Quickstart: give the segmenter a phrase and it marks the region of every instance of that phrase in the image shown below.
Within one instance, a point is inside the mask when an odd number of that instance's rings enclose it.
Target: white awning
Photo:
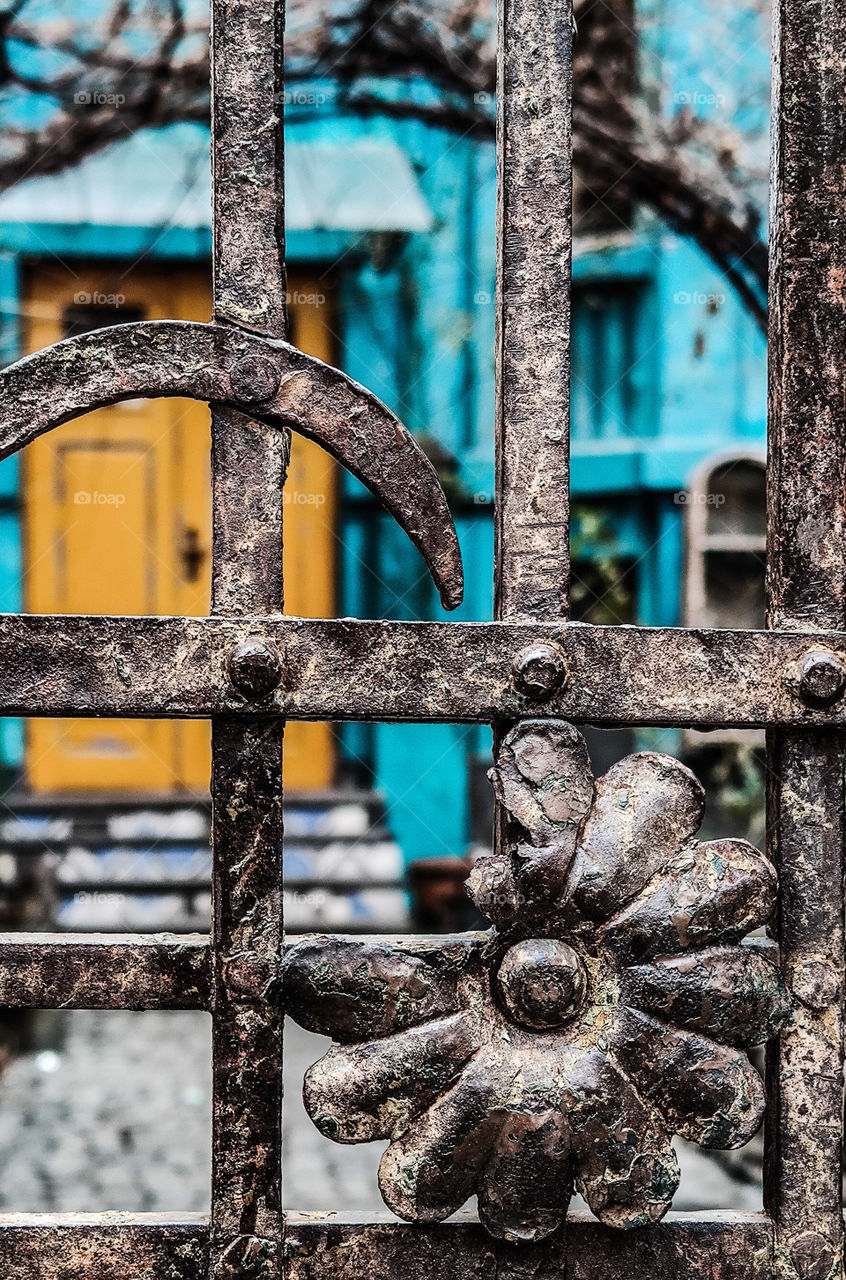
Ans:
[[[161,130],[143,130],[57,174],[24,180],[0,196],[0,223],[201,228],[210,226],[210,172],[208,131],[200,126],[184,124]],[[433,218],[406,154],[393,140],[363,137],[350,141],[299,141],[290,137],[286,144],[286,226],[288,231],[391,232],[418,232],[430,230]]]

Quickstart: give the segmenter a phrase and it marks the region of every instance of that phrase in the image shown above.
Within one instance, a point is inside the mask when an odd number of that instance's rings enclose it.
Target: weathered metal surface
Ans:
[[[348,1215],[319,1216],[291,1214],[286,1221],[285,1250],[287,1280],[359,1280],[370,1275],[383,1280],[560,1280],[563,1274],[545,1241],[541,1246],[512,1245],[492,1238],[478,1224],[465,1221],[407,1226],[392,1222],[367,1222]],[[705,1214],[671,1214],[647,1231],[622,1234],[606,1228],[586,1214],[571,1215],[567,1224],[566,1280],[605,1280],[617,1274],[641,1280],[772,1280],[772,1227],[763,1215]]]
[[[277,982],[282,943],[282,731],[277,721],[260,721],[247,725],[221,718],[214,722],[212,786],[213,808],[213,942],[216,968],[213,1034],[212,1252],[218,1263],[213,1276],[273,1276],[278,1272],[281,1231],[281,1167],[282,1041]],[[236,1265],[238,1258],[252,1258],[250,1267]]]
[[[0,1005],[17,1008],[142,1009],[209,1009],[211,1002],[211,955],[207,938],[190,935],[175,936],[8,934],[0,935]]]
[[[362,1220],[350,1215],[292,1214],[287,1215],[284,1247],[286,1276],[291,1280],[357,1280],[370,1275],[386,1280],[538,1280],[549,1273],[534,1250],[493,1240],[477,1223],[461,1221],[412,1227],[392,1222]],[[208,1224],[200,1215],[169,1219],[156,1215],[108,1214],[102,1215],[0,1215],[0,1267],[5,1280],[129,1280],[194,1280],[207,1273]],[[770,1280],[773,1230],[764,1215],[704,1214],[671,1214],[648,1231],[622,1236],[580,1213],[568,1220],[569,1251],[567,1280],[607,1280],[608,1275],[623,1273],[635,1280],[700,1280],[704,1276],[728,1280]]]
[[[463,581],[460,553],[452,518],[434,468],[404,425],[371,393],[345,375],[281,341],[222,326],[156,320],[148,323],[118,326],[72,338],[22,360],[0,374],[0,457],[9,456],[47,431],[91,409],[139,396],[188,396],[242,412],[281,431],[291,428],[320,444],[378,496],[421,552],[448,608],[455,608],[462,599]],[[240,437],[247,443],[257,432],[242,418],[242,428],[229,443],[225,472],[243,481],[252,468],[259,488],[258,505],[244,504],[226,514],[216,508],[215,535],[222,521],[261,515],[263,499],[271,491],[272,475],[254,468],[254,455],[236,453]],[[248,383],[242,370],[250,362],[262,362],[267,376]],[[266,522],[262,522],[261,537],[270,537]],[[273,552],[282,551],[274,537]]]
[[[787,630],[846,626],[846,435],[843,422],[846,337],[846,168],[842,146],[846,125],[846,8],[832,0],[811,5],[780,0],[773,7],[775,64],[771,223],[767,586],[770,625]],[[768,1077],[770,1101],[764,1201],[776,1224],[776,1273],[780,1280],[826,1280],[843,1274],[842,1164],[844,911],[844,734],[770,733],[768,745],[769,811],[772,856],[780,871],[781,895],[777,927],[786,980],[796,996],[794,1012],[769,1056]],[[816,700],[839,689],[838,671],[815,672],[807,667],[799,672],[800,692]]]
[[[210,1280],[270,1280],[281,1275],[282,1215],[282,1030],[275,982],[282,949],[282,784],[283,722],[268,719],[245,723],[220,715],[212,720],[212,944],[214,958],[211,1234],[207,1274]],[[212,0],[212,132],[214,208],[213,304],[215,317],[277,340],[287,337],[284,256],[284,175],[281,150],[283,0]],[[290,436],[265,420],[230,407],[212,406],[212,612],[231,617],[281,613],[283,607],[282,492],[290,455]],[[230,368],[231,392],[250,407],[275,394],[283,386],[276,362],[263,351],[241,351]],[[256,667],[256,649],[248,631],[227,655],[225,678],[252,704],[273,673],[273,653]],[[352,386],[342,412],[360,410],[359,439],[367,437],[377,414]],[[318,411],[327,424],[333,414],[327,402]],[[300,389],[310,401],[314,390],[300,379]],[[356,433],[355,413],[342,431]],[[298,399],[296,376],[287,384]]]
[[[537,712],[600,725],[779,725],[820,727],[846,724],[846,702],[825,709],[806,706],[788,675],[818,636],[808,634],[487,623],[450,624],[280,618],[107,618],[0,615],[0,714],[95,715],[201,717],[222,713],[243,717],[282,715],[287,719],[488,722]],[[514,689],[512,659],[537,635],[554,635],[572,673],[566,686],[541,703]],[[265,643],[280,657],[281,683],[267,694],[244,694],[232,681],[231,656],[242,643]],[[846,653],[846,632],[821,637],[830,645]]]
[[[551,0],[540,15],[532,0],[499,0],[498,88],[497,419],[496,439],[495,610],[496,618],[557,618],[568,613],[570,308],[572,177],[571,154],[572,0]]]
[[[251,636],[235,646],[229,658],[228,671],[230,680],[239,693],[249,700],[254,701],[264,697],[279,685],[282,677],[282,668],[278,652],[274,646],[259,636]]]
[[[249,0],[211,0],[212,34],[211,47],[213,239],[213,308],[217,320],[241,329],[279,338],[286,337],[286,286],[284,252],[283,59],[284,3],[257,4]]]
[[[824,1280],[839,1273],[842,1244],[841,1172],[843,1083],[843,993],[844,951],[841,888],[843,880],[843,734],[800,734],[769,734],[770,810],[771,850],[779,870],[781,892],[777,931],[786,981],[795,996],[793,1014],[770,1053],[768,1065],[769,1126],[765,1168],[765,1204],[777,1222],[779,1280]]]
[[[211,939],[0,937],[0,1001],[11,1007],[210,1008],[214,1019],[212,1220],[0,1218],[0,1274],[13,1280],[201,1280],[358,1280],[365,1275],[434,1280],[599,1280],[624,1269],[636,1279],[834,1280],[842,1258],[841,1165],[846,567],[842,361],[846,345],[843,133],[846,15],[830,0],[814,7],[778,0],[771,346],[769,634],[567,626],[571,0],[500,0],[496,623],[455,626],[282,619],[282,496],[292,428],[323,445],[380,497],[421,551],[448,607],[461,601],[461,567],[455,530],[435,473],[398,420],[365,389],[286,344],[283,236],[281,1],[213,0],[214,323],[129,325],[65,342],[0,374],[0,456],[90,409],[136,395],[190,395],[213,404],[213,618],[205,619],[0,618],[0,714],[212,716],[214,917]],[[495,728],[499,814],[495,852],[475,866],[471,892],[495,924],[491,932],[446,939],[300,940],[282,961],[282,718],[489,721]],[[601,724],[770,726],[771,848],[782,880],[778,932],[789,997],[769,946],[744,940],[773,910],[777,874],[764,856],[739,840],[696,842],[704,800],[696,779],[678,762],[651,752],[628,757],[595,781],[578,731],[555,717]],[[284,1238],[281,1199],[281,999],[307,1027],[334,1035],[338,1045],[307,1074],[306,1103],[321,1131],[343,1142],[389,1138],[380,1178],[387,1204],[417,1226],[291,1218]],[[771,1036],[789,1018],[769,1061],[768,1218],[664,1219],[677,1179],[671,1133],[714,1147],[744,1143],[762,1118],[764,1091],[743,1050]],[[438,1222],[477,1191],[483,1226]],[[603,1222],[564,1219],[574,1185]],[[650,1225],[625,1237],[607,1227]]]
[[[504,849],[478,861],[468,881],[471,896],[496,927],[487,935],[467,935],[419,953],[340,938],[302,941],[286,954],[281,981],[287,1013],[339,1042],[305,1077],[305,1106],[321,1133],[343,1143],[389,1139],[380,1167],[380,1188],[388,1206],[408,1221],[440,1221],[478,1193],[480,1218],[491,1234],[511,1242],[542,1240],[562,1226],[574,1183],[603,1224],[629,1229],[659,1220],[668,1209],[679,1178],[670,1138],[675,1133],[708,1147],[734,1148],[748,1141],[764,1118],[764,1084],[742,1049],[773,1037],[791,1009],[778,967],[764,951],[736,945],[771,916],[776,896],[776,874],[764,856],[740,840],[692,842],[704,812],[702,789],[688,769],[669,757],[647,752],[628,757],[594,781],[582,737],[571,725],[555,720],[525,720],[501,742],[491,780],[508,816]]]
[[[169,1216],[112,1212],[103,1214],[54,1215],[0,1214],[0,1272],[5,1280],[188,1280],[198,1280],[208,1274],[208,1222],[201,1215]]]

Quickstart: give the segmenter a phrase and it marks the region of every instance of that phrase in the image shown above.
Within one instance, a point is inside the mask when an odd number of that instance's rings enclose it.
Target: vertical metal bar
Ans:
[[[550,0],[544,7],[531,0],[498,0],[497,135],[496,438],[494,608],[498,620],[566,618],[569,607],[569,460],[570,304],[572,233],[572,0]],[[565,1274],[564,1229],[539,1245],[499,1245],[502,1274],[532,1275],[542,1280]],[[504,849],[504,810],[497,804],[494,825],[494,849]],[[495,742],[503,727],[494,725]]]
[[[271,336],[286,336],[284,247],[284,188],[282,119],[284,2],[260,3],[256,0],[212,0],[212,76],[213,270],[215,319]]]
[[[212,792],[214,869],[213,888],[214,1005],[212,1198],[210,1274],[214,1279],[278,1277],[282,1272],[281,1141],[282,1113],[282,1041],[275,978],[282,952],[282,722],[274,721],[239,722],[221,717],[213,722]],[[214,318],[271,336],[286,336],[283,239],[282,94],[283,0],[212,0],[212,106],[214,198]],[[282,611],[282,493],[289,453],[289,439],[237,413],[215,412],[212,418],[213,535],[212,612],[227,615],[271,614]]]
[[[498,118],[497,431],[496,443],[495,608],[498,619],[566,617],[568,604],[570,297],[572,225],[571,98],[572,76],[572,0],[553,0],[542,6],[531,0],[499,0]]]
[[[842,141],[846,133],[846,10],[840,0],[778,0],[774,8],[774,139],[772,176],[768,588],[770,625],[786,629],[844,627],[846,620],[846,454],[844,356],[846,349],[846,165]],[[794,1011],[768,1061],[769,1110],[765,1189],[766,1205],[776,1224],[778,1275],[815,1280],[842,1274],[843,1226],[841,1199],[844,919],[844,734],[771,731],[768,737],[769,813],[772,852],[780,871],[781,895],[778,930],[786,976],[796,998]]]

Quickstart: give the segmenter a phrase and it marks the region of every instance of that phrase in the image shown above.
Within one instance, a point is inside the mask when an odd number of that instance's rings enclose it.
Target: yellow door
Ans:
[[[24,607],[35,613],[145,614],[207,614],[209,605],[210,499],[208,412],[203,404],[177,399],[132,401],[87,415],[39,439],[24,452]],[[41,719],[27,722],[27,780],[34,791],[126,791],[158,794],[205,792],[209,777],[209,732],[205,722]],[[189,266],[149,267],[130,274],[123,267],[99,264],[78,266],[73,276],[57,265],[33,267],[27,284],[26,345],[31,351],[86,329],[143,318],[208,319],[211,300],[206,272]],[[286,609],[307,616],[330,616],[334,610],[335,479],[331,460],[315,445],[295,440],[285,516]],[[286,785],[295,790],[324,788],[333,780],[332,734],[326,725],[291,725],[287,733]],[[294,340],[322,358],[331,356],[325,297],[306,280],[292,282]]]

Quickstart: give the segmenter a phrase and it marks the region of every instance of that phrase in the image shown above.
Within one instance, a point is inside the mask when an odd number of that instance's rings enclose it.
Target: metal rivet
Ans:
[[[808,653],[799,662],[797,671],[800,696],[807,705],[819,708],[829,707],[839,700],[846,690],[846,667],[836,654],[821,650]]]
[[[273,396],[278,389],[280,382],[280,372],[271,359],[261,355],[247,355],[238,360],[230,372],[230,386],[234,399],[252,403],[266,400]]]
[[[521,693],[534,700],[542,699],[548,697],[564,685],[568,675],[567,666],[561,650],[554,644],[547,642],[536,642],[525,647],[515,658],[512,668],[512,677],[515,688]]]
[[[790,1243],[789,1250],[792,1265],[790,1273],[805,1280],[824,1280],[834,1274],[835,1252],[830,1241],[817,1232],[804,1232]]]
[[[282,665],[276,649],[260,636],[251,636],[236,646],[229,657],[229,678],[237,690],[249,699],[258,699],[270,693],[279,685],[282,675]]]

